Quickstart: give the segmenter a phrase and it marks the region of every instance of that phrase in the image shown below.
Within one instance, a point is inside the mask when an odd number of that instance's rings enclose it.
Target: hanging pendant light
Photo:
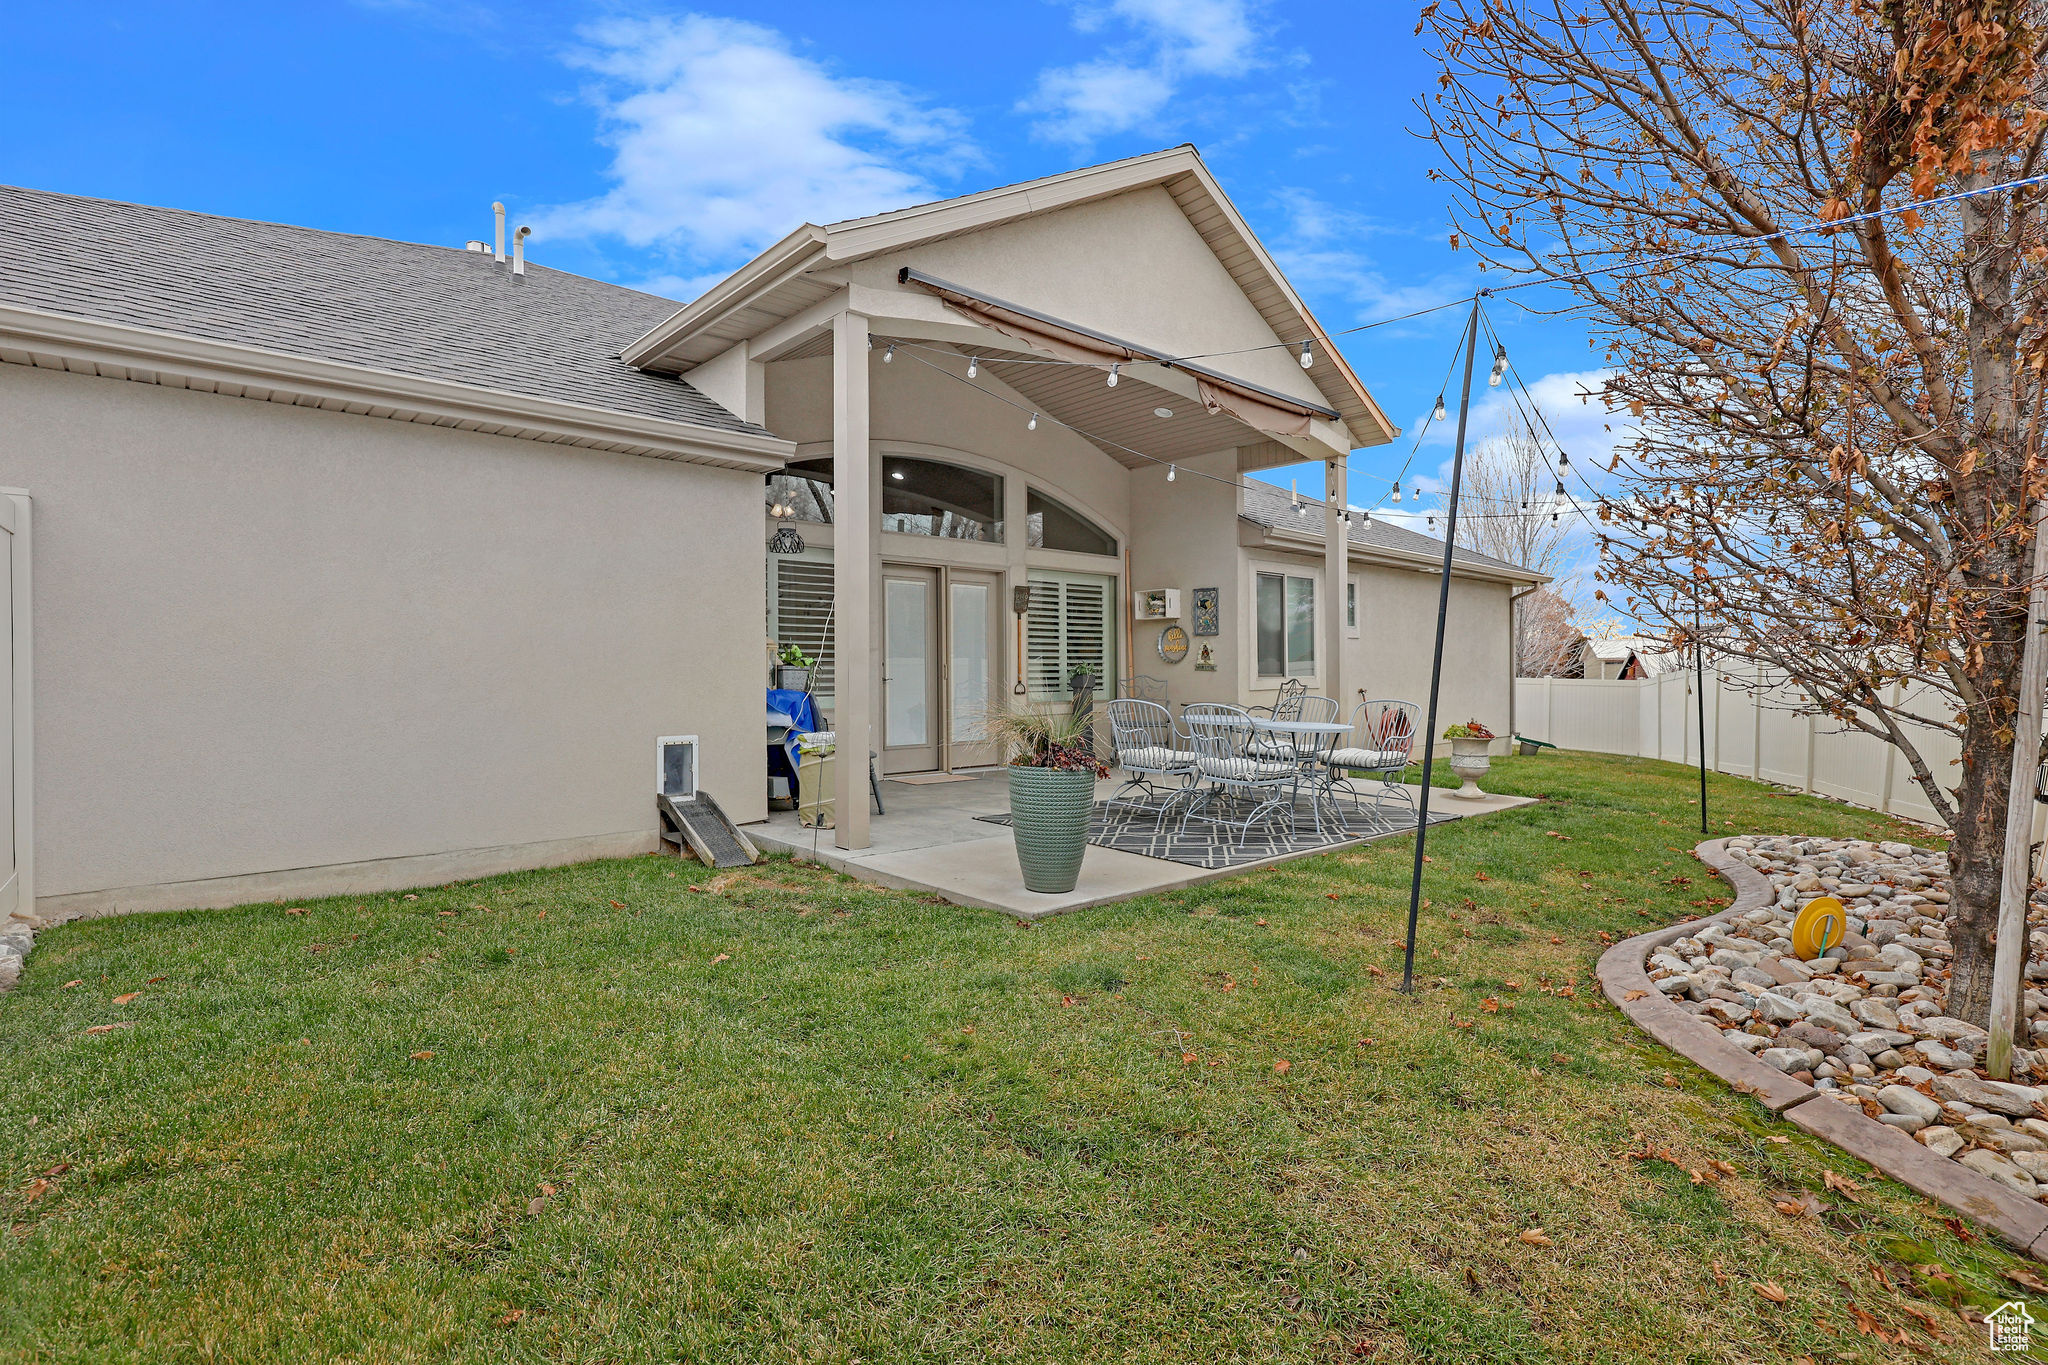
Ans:
[[[1109,369],[1107,377],[1107,387],[1113,388],[1118,386],[1120,365],[1114,362]]]
[[[1168,483],[1175,482],[1177,475],[1177,465],[1170,465],[1166,478]]]
[[[1034,431],[1037,429],[1038,421],[1037,415],[1034,411],[1031,415],[1027,423],[1027,430]]]
[[[1430,420],[1437,422],[1444,421],[1448,415],[1444,397],[1441,393],[1436,401]]]
[[[1397,481],[1393,487],[1391,499],[1393,503],[1398,504],[1402,502],[1402,491],[1400,486]]]
[[[1300,366],[1305,370],[1312,368],[1314,361],[1310,341],[1304,340],[1299,359]]]
[[[978,357],[970,356],[969,364],[966,372],[967,378],[972,379],[976,377],[978,372]]]
[[[1490,386],[1499,386],[1503,380],[1507,369],[1508,361],[1504,345],[1497,347],[1497,352],[1488,382]]]
[[[884,364],[893,363],[894,354],[896,349],[896,344],[892,341],[886,347],[883,359]]]
[[[1560,472],[1570,468],[1570,461],[1568,453],[1560,447],[1559,458],[1557,467]]]

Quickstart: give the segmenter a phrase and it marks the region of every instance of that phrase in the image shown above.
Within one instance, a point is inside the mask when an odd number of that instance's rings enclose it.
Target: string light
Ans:
[[[1432,416],[1432,421],[1440,422],[1445,420],[1447,416],[1447,410],[1444,397],[1441,393],[1436,401]]]
[[[1496,357],[1488,381],[1490,387],[1498,387],[1502,382],[1508,366],[1507,354],[1503,343],[1498,347]]]
[[[1038,420],[1037,414],[1035,412],[1031,414],[1027,424],[1027,430],[1033,431],[1037,430]]]
[[[1402,492],[1399,484],[1397,482],[1393,487],[1391,498],[1392,503],[1398,504],[1402,502]]]
[[[978,372],[978,357],[970,356],[966,374],[969,379],[975,378]]]
[[[1557,468],[1560,472],[1570,468],[1570,460],[1567,452],[1560,448]]]
[[[895,343],[892,342],[887,345],[883,358],[884,364],[893,363],[896,347]]]
[[[1166,478],[1168,483],[1175,482],[1177,475],[1177,465],[1170,464]]]
[[[1300,366],[1305,370],[1310,369],[1314,363],[1310,340],[1304,340],[1299,359]]]
[[[1107,377],[1107,386],[1111,388],[1116,387],[1119,381],[1119,364],[1113,363],[1109,369]]]

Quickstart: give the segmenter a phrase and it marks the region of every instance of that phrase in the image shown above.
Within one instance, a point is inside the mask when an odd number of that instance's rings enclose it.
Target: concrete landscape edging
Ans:
[[[1646,966],[1650,953],[1714,920],[1729,920],[1774,902],[1773,886],[1763,874],[1727,854],[1724,839],[1697,844],[1694,854],[1735,889],[1735,900],[1720,913],[1641,934],[1614,945],[1601,956],[1595,972],[1607,997],[1654,1039],[1801,1129],[1864,1161],[1884,1175],[1949,1207],[2035,1259],[2048,1259],[2048,1207],[1922,1146],[1909,1136],[1765,1064],[1723,1039],[1720,1030],[1677,1006],[1651,983]]]

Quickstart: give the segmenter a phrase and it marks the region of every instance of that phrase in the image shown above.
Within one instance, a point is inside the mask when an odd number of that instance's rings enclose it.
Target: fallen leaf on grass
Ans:
[[[1568,1064],[1571,1060],[1568,1054],[1557,1052],[1552,1054],[1551,1059],[1553,1063],[1559,1065]]]
[[[1266,927],[1268,924],[1268,920],[1261,918],[1256,921],[1256,925],[1260,927]]]
[[[1758,1294],[1769,1301],[1778,1304],[1785,1304],[1789,1297],[1787,1291],[1774,1282],[1758,1283],[1753,1282],[1752,1287]]]
[[[525,1316],[526,1310],[522,1309],[512,1309],[498,1319],[497,1325],[501,1327],[509,1327],[515,1325]]]
[[[1893,1305],[1922,1325],[1924,1330],[1938,1342],[1946,1343],[1948,1339],[1940,1329],[1939,1320],[1931,1313],[1917,1305],[1909,1302],[1901,1302]]]
[[[1060,1002],[1062,1007],[1071,1007],[1076,1004],[1075,998],[1070,995],[1063,995]]]
[[[1817,1216],[1826,1210],[1826,1206],[1808,1191],[1795,1195],[1782,1193],[1772,1197],[1773,1207],[1784,1216],[1795,1218]]]
[[[133,1027],[133,1021],[122,1021],[120,1022],[101,1024],[88,1027],[84,1032],[89,1035],[98,1035],[110,1033],[117,1030]]]
[[[1383,978],[1386,974],[1386,969],[1375,965],[1368,965],[1367,970],[1370,975],[1375,978]]]
[[[1710,1268],[1716,1283],[1717,1287],[1725,1287],[1729,1280],[1728,1276],[1717,1260],[1711,1263]]]
[[[528,1211],[529,1216],[537,1215],[543,1211],[545,1203],[544,1197],[536,1196],[529,1200]]]
[[[130,992],[114,997],[112,1003],[119,1005],[124,1005],[131,1002],[140,997],[141,992],[137,991],[135,992]]]
[[[1481,1002],[1480,1008],[1485,1012],[1491,1014],[1497,1014],[1501,1007],[1497,998],[1489,997]]]
[[[610,900],[609,903],[613,908],[622,909],[628,908],[625,903],[620,902],[616,900]]]
[[[1666,1088],[1676,1089],[1681,1088],[1681,1084],[1674,1074],[1666,1072],[1661,1079],[1660,1084]]]
[[[1191,1065],[1198,1060],[1197,1054],[1190,1052],[1183,1052],[1181,1055],[1181,1062],[1183,1066]]]
[[[60,1162],[43,1171],[42,1176],[50,1178],[59,1177],[72,1169],[72,1162]]]
[[[437,912],[438,917],[456,917],[459,913],[452,909],[444,909]]]
[[[63,984],[62,989],[71,989],[81,986],[83,983],[82,979],[74,979]]]
[[[1554,1245],[1553,1241],[1548,1237],[1543,1228],[1539,1226],[1522,1230],[1518,1235],[1519,1241],[1533,1246],[1544,1247],[1550,1247]]]
[[[40,1177],[31,1181],[26,1188],[24,1203],[32,1203],[44,1196],[52,1187],[52,1182]]]
[[[2005,1277],[2026,1288],[2048,1294],[2048,1280],[2044,1280],[2038,1273],[2029,1268],[2015,1268],[2004,1271]]]
[[[436,1055],[434,1051],[430,1050],[423,1050],[410,1053],[410,1060],[421,1061],[432,1059]]]
[[[1554,935],[1550,937],[1549,942],[1554,945],[1557,944],[1561,944],[1563,941],[1561,937]]]
[[[724,953],[720,953],[711,958],[711,965],[715,965],[730,960],[730,954]]]
[[[302,916],[310,913],[309,909],[302,907],[287,908],[284,913],[291,916]]]
[[[1860,1191],[1861,1185],[1829,1169],[1823,1172],[1823,1183],[1825,1188],[1843,1195],[1852,1197]]]
[[[1273,1069],[1275,1073],[1285,1075],[1291,1071],[1291,1062],[1285,1059],[1282,1059],[1275,1062]]]
[[[1474,880],[1484,882],[1492,880],[1489,876],[1482,871],[1474,873]]]

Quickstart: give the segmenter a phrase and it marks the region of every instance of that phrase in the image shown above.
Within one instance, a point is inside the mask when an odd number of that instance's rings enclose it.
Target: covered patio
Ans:
[[[931,778],[885,779],[878,784],[884,814],[869,814],[869,846],[855,851],[838,848],[832,830],[805,828],[794,811],[773,811],[766,823],[748,826],[748,834],[763,851],[786,853],[877,884],[935,894],[951,902],[1031,919],[1140,896],[1179,889],[1272,865],[1410,833],[1414,822],[1384,827],[1349,821],[1346,831],[1317,834],[1306,806],[1299,808],[1291,830],[1240,841],[1226,828],[1191,823],[1185,835],[1176,834],[1177,820],[1104,808],[1125,775],[1116,769],[1097,783],[1096,815],[1078,885],[1065,895],[1043,895],[1024,890],[1008,824],[1009,795],[1006,775],[996,769]],[[1532,798],[1494,795],[1466,801],[1441,792],[1432,795],[1431,826],[1531,804]]]

